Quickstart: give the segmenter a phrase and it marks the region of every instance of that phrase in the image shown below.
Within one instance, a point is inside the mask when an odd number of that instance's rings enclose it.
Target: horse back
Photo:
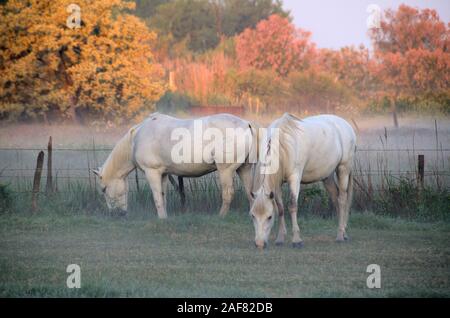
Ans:
[[[288,159],[291,163],[291,170],[295,168],[301,170],[303,174],[302,181],[306,183],[315,182],[324,179],[334,172],[337,166],[341,164],[352,163],[356,144],[356,136],[353,129],[347,121],[335,115],[321,115],[309,117],[295,121],[297,129],[291,131],[296,135],[289,139],[292,144],[291,149],[294,149],[294,153]]]

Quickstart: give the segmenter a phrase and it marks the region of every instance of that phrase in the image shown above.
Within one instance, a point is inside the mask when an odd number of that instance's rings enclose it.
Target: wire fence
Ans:
[[[406,179],[415,183],[422,178],[425,185],[441,188],[449,188],[450,182],[450,148],[367,148],[357,148],[354,171],[354,175],[360,187],[367,187],[374,191],[384,188],[384,182]],[[63,147],[52,149],[52,171],[54,182],[61,192],[67,183],[75,182],[87,184],[93,189],[98,180],[90,169],[100,166],[113,148],[109,147],[98,147],[94,146],[85,148]],[[10,184],[12,190],[18,193],[28,192],[32,189],[25,185],[32,183],[36,165],[37,153],[43,150],[47,158],[48,152],[45,148],[29,147],[20,148],[0,147],[0,182]],[[187,185],[187,192],[206,191],[205,184],[213,184],[215,190],[220,191],[216,173],[199,178],[188,178]],[[138,170],[137,174],[131,172],[129,179],[132,186],[130,190],[134,192],[139,185],[134,183],[147,183],[144,174]],[[421,174],[418,162],[418,155],[424,155],[425,161]],[[42,170],[42,178],[44,181],[48,171],[45,164]],[[236,177],[235,184],[238,189],[242,188]]]

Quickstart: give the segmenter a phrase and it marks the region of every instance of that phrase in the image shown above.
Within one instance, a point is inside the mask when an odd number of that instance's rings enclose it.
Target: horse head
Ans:
[[[267,193],[262,188],[255,193],[252,192],[251,194],[254,200],[250,210],[250,215],[252,218],[255,230],[255,244],[257,248],[262,249],[266,247],[271,230],[274,224],[275,214],[277,211],[275,200],[273,192]]]
[[[117,177],[112,178],[108,177],[102,173],[103,168],[98,168],[91,171],[98,176],[101,190],[104,195],[107,205],[110,210],[119,209],[127,212],[128,184],[126,177],[121,178]]]

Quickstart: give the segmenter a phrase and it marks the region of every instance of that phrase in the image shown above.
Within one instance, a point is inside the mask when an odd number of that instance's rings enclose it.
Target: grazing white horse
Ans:
[[[123,138],[118,142],[102,167],[93,171],[100,177],[100,184],[109,209],[118,208],[127,211],[128,184],[127,179],[128,174],[136,168],[143,170],[150,186],[159,218],[163,219],[167,217],[166,204],[167,183],[169,175],[175,175],[185,177],[198,177],[217,170],[219,175],[222,193],[222,204],[219,215],[224,216],[228,211],[234,193],[233,184],[233,176],[236,171],[244,185],[248,198],[251,203],[252,165],[248,159],[250,152],[255,151],[253,147],[257,146],[256,135],[256,130],[249,122],[229,114],[221,114],[204,117],[194,120],[179,119],[166,115],[154,113],[141,123],[131,128]],[[206,143],[203,135],[195,130],[209,131],[211,133],[206,139],[221,138],[219,145],[230,145],[235,152],[233,160],[223,160],[230,148],[218,149],[213,147],[207,149],[199,147]],[[173,158],[175,146],[179,148],[180,143],[190,149],[181,149],[189,155],[200,156],[200,161],[190,160],[179,162]],[[245,139],[243,143],[236,142],[235,136],[226,133],[230,129],[250,132],[250,140]],[[181,141],[174,140],[172,133],[176,130],[187,133],[189,138]],[[245,160],[237,160],[239,155]]]
[[[285,114],[280,118],[276,120],[269,126],[266,138],[261,141],[261,149],[266,155],[265,162],[273,162],[278,159],[278,169],[273,173],[259,175],[259,188],[256,193],[252,193],[254,200],[250,210],[255,230],[255,243],[258,248],[264,248],[267,244],[269,235],[274,223],[274,215],[278,210],[279,218],[279,231],[276,240],[277,245],[283,244],[286,233],[281,187],[283,183],[287,182],[289,186],[290,198],[288,207],[291,216],[293,236],[292,241],[295,248],[303,245],[297,220],[297,208],[300,185],[319,181],[323,182],[332,199],[334,205],[337,209],[339,220],[338,231],[336,240],[340,242],[348,239],[346,229],[352,197],[352,170],[354,155],[356,148],[356,136],[353,129],[348,122],[341,118],[333,115],[322,115],[299,119],[289,114]],[[274,136],[275,130],[278,132],[278,144]]]

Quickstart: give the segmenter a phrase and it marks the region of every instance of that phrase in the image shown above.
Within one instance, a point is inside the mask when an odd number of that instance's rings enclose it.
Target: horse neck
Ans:
[[[270,155],[267,155],[266,162],[271,162],[272,158],[278,156],[278,170],[274,173],[269,174],[265,174],[261,172],[258,182],[265,192],[277,191],[281,186],[283,178],[283,172],[284,170],[282,148],[278,149],[279,150],[272,149]]]
[[[285,175],[290,165],[290,160],[296,160],[296,155],[295,150],[296,144],[292,144],[292,139],[297,143],[301,141],[295,134],[299,131],[296,121],[292,120],[291,115],[287,116],[285,115],[273,125],[273,128],[279,128],[278,147],[273,144],[271,145],[270,150],[267,155],[268,162],[273,158],[278,157],[278,169],[276,173],[264,175],[261,177],[262,181],[261,184],[266,192],[277,191],[281,188],[283,181],[287,176]],[[267,148],[269,144],[266,144],[265,148]]]
[[[263,175],[262,178],[262,186],[265,191],[266,192],[270,193],[272,191],[276,192],[280,188],[281,188],[283,177],[282,172],[283,170],[281,161],[280,159],[279,170],[279,171],[275,173],[271,174]]]
[[[131,137],[129,133],[121,139],[116,145],[106,161],[102,169],[102,175],[104,179],[108,180],[120,178],[125,178],[135,167],[132,158],[132,146]]]

